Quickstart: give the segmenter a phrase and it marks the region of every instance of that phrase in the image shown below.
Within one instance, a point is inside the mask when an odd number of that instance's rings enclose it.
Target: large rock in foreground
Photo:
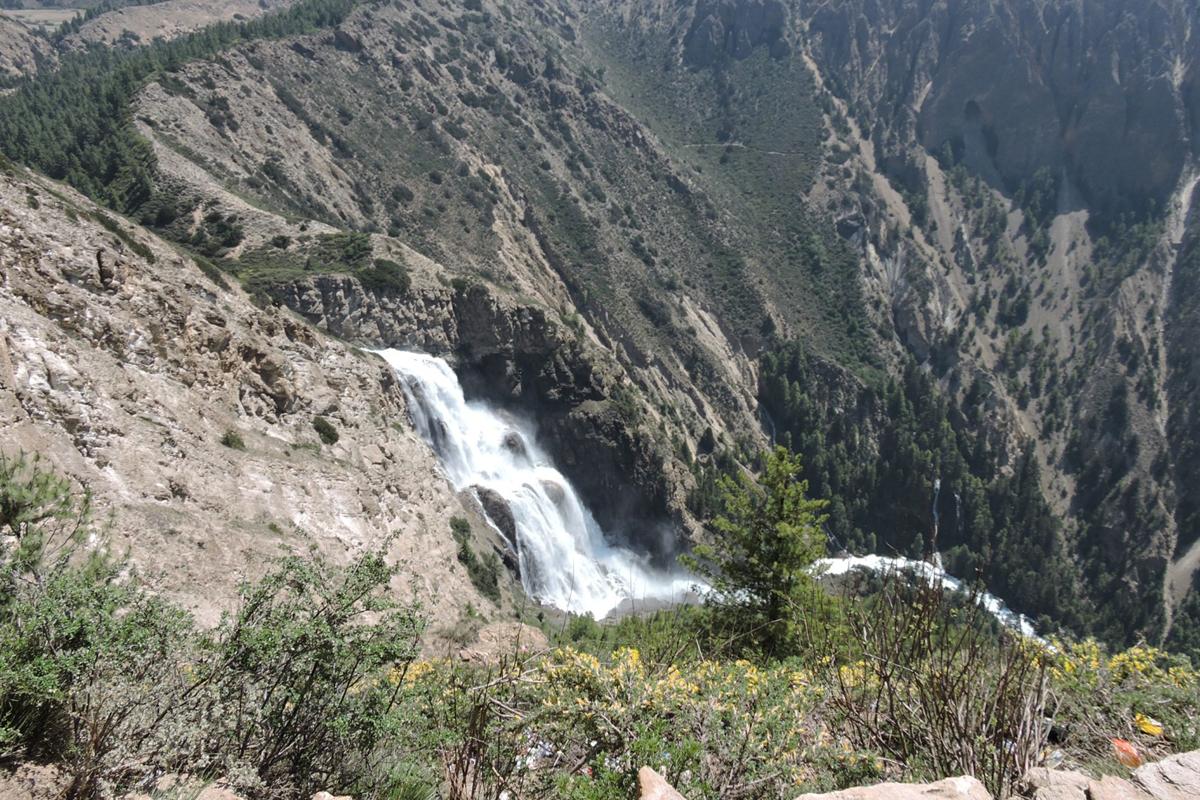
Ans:
[[[979,781],[972,777],[960,776],[928,784],[881,783],[873,786],[859,787],[823,794],[805,794],[800,796],[795,800],[992,800],[992,796]]]
[[[682,795],[669,784],[658,772],[647,766],[643,766],[638,772],[639,800],[685,800]]]
[[[1026,793],[1035,800],[1192,800],[1200,797],[1200,750],[1172,756],[1138,768],[1130,780],[1110,775],[1095,779],[1077,772],[1038,768],[1030,771],[1024,780]]]

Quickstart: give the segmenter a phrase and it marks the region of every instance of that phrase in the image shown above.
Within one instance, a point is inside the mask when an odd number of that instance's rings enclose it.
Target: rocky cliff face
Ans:
[[[338,562],[368,548],[385,547],[401,568],[394,587],[399,596],[420,598],[437,618],[450,621],[468,603],[487,608],[458,563],[449,530],[450,515],[470,513],[440,477],[433,455],[409,427],[402,390],[383,361],[324,336],[286,310],[258,309],[219,275],[206,275],[178,251],[66,189],[10,168],[0,179],[0,423],[4,453],[36,452],[93,494],[101,512],[110,516],[113,551],[128,551],[135,567],[151,588],[177,600],[210,624],[235,601],[238,582],[260,574],[275,556],[314,548]],[[320,414],[340,433],[335,445],[323,445],[312,425]]]
[[[881,150],[915,140],[933,154],[950,146],[970,169],[1002,189],[1015,190],[1044,168],[1069,177],[1091,209],[1112,213],[1156,203],[1161,207],[1175,188],[1184,164],[1195,154],[1197,42],[1190,36],[1195,10],[1176,0],[1159,0],[1134,7],[1119,0],[1077,0],[1065,3],[1024,0],[924,4],[851,2],[825,4],[811,15],[809,37],[814,57],[863,119],[872,119],[871,135]]]
[[[787,10],[785,4],[777,0],[708,0],[699,4],[683,43],[684,61],[694,67],[709,67],[725,59],[743,59],[749,57],[757,47],[767,47],[772,58],[784,58],[790,53],[790,47],[786,37]]]
[[[683,542],[666,528],[685,530],[691,523],[684,501],[687,476],[678,471],[653,435],[622,416],[612,401],[621,381],[619,368],[589,347],[562,323],[552,320],[544,307],[517,304],[492,294],[483,284],[429,285],[398,295],[372,293],[351,277],[323,275],[277,287],[272,296],[323,330],[345,339],[373,346],[420,350],[453,359],[467,392],[531,416],[537,422],[543,445],[589,503],[600,523],[612,536],[666,560]]]

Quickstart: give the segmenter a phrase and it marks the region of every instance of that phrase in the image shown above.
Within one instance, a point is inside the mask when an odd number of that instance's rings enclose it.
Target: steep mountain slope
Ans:
[[[9,17],[0,15],[0,77],[12,78],[35,73],[38,67],[39,61],[47,58],[49,49],[47,43],[35,35],[23,24]]]
[[[1198,535],[1177,472],[1193,462],[1178,449],[1197,435],[1187,420],[1191,398],[1178,390],[1180,358],[1172,356],[1172,341],[1195,335],[1177,311],[1182,296],[1172,281],[1191,213],[1194,177],[1197,46],[1190,34],[1196,14],[1188,4],[1167,2],[1138,6],[1100,0],[1062,4],[1031,2],[911,5],[842,3],[823,6],[809,20],[806,41],[816,63],[870,134],[877,163],[922,219],[936,252],[926,255],[951,281],[934,283],[936,300],[950,311],[925,337],[1001,377],[1025,434],[1037,440],[1041,461],[1050,469],[1049,497],[1071,522],[1088,581],[1145,629],[1171,625],[1171,609],[1186,585],[1179,559]],[[1164,578],[1175,586],[1162,609],[1150,604]]]
[[[233,604],[239,582],[260,575],[273,557],[315,549],[338,563],[384,545],[402,568],[393,585],[398,595],[420,599],[437,619],[452,622],[464,606],[489,607],[465,575],[448,532],[452,514],[471,516],[483,531],[477,507],[459,500],[438,472],[434,457],[407,423],[404,395],[385,362],[320,335],[285,311],[258,309],[219,276],[205,276],[190,258],[71,191],[7,166],[0,177],[0,424],[4,454],[36,453],[94,494],[100,515],[111,516],[111,547],[126,552],[150,587],[180,602],[209,624]],[[320,415],[340,434],[336,444],[323,444],[312,422]]]
[[[96,43],[125,46],[149,43],[157,38],[170,39],[215,23],[241,21],[260,16],[288,5],[288,0],[166,0],[158,3],[122,6],[118,3],[111,8],[84,20],[63,36],[59,46],[69,49],[79,48]]]
[[[966,3],[748,0],[422,3],[347,5],[300,34],[283,27],[213,54],[201,45],[155,70],[131,109],[141,143],[111,147],[126,167],[106,177],[69,171],[53,153],[43,166],[130,210],[164,236],[237,276],[259,300],[285,304],[325,330],[363,344],[413,346],[453,355],[473,391],[541,415],[548,446],[612,531],[665,558],[711,509],[711,482],[778,436],[804,451],[816,489],[832,498],[831,543],[851,550],[943,551],[958,572],[977,571],[1017,608],[1113,638],[1191,636],[1198,529],[1187,487],[1197,464],[1191,275],[1197,72],[1194,8],[1180,0],[1158,0],[1135,12],[1116,0],[972,0]],[[406,243],[400,265],[442,276],[428,285],[388,285],[356,254],[366,232]]]

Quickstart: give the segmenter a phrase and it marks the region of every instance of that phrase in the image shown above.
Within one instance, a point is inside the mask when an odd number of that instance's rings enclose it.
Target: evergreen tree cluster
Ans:
[[[144,208],[154,197],[156,165],[151,147],[133,128],[131,106],[136,93],[157,74],[178,72],[188,61],[211,56],[234,45],[259,39],[292,36],[340,24],[355,6],[357,0],[303,0],[289,9],[246,22],[216,24],[186,36],[127,51],[98,46],[63,58],[57,72],[23,80],[9,95],[0,98],[0,147],[9,158],[37,169],[54,179],[66,181],[88,196],[125,214]]]
[[[938,547],[949,571],[967,580],[978,577],[1017,610],[1076,631],[1090,629],[1095,618],[1090,605],[1079,590],[1080,577],[1064,546],[1061,525],[1043,497],[1038,462],[1030,448],[1017,455],[1011,470],[1000,469],[1003,455],[983,437],[968,432],[966,422],[930,377],[911,362],[900,377],[878,387],[860,386],[852,398],[818,397],[814,389],[827,383],[816,376],[817,363],[799,344],[791,343],[763,357],[759,397],[776,425],[777,440],[800,454],[814,497],[830,498],[826,528],[832,549],[922,556],[929,543],[933,522],[934,480],[940,480]],[[985,405],[984,387],[972,386],[971,414]]]

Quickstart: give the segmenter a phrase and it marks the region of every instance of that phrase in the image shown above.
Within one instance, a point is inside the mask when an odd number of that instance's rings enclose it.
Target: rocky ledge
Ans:
[[[620,371],[545,308],[500,297],[483,283],[454,281],[448,286],[417,278],[409,292],[385,293],[366,290],[353,276],[330,274],[309,276],[272,289],[272,298],[334,336],[367,346],[419,350],[451,359],[469,396],[481,397],[536,420],[542,445],[583,496],[606,531],[662,560],[676,547],[676,536],[655,533],[684,524],[685,472],[675,466],[669,450],[615,401],[625,380]]]
[[[1020,796],[1038,800],[1193,800],[1200,797],[1200,750],[1172,756],[1140,767],[1127,779],[1111,775],[1094,778],[1080,772],[1039,768],[1031,770],[1022,782]],[[884,783],[821,794],[802,794],[795,800],[993,800],[993,796],[973,777],[960,776],[924,784]],[[639,773],[639,800],[685,800],[652,768],[645,767]]]

